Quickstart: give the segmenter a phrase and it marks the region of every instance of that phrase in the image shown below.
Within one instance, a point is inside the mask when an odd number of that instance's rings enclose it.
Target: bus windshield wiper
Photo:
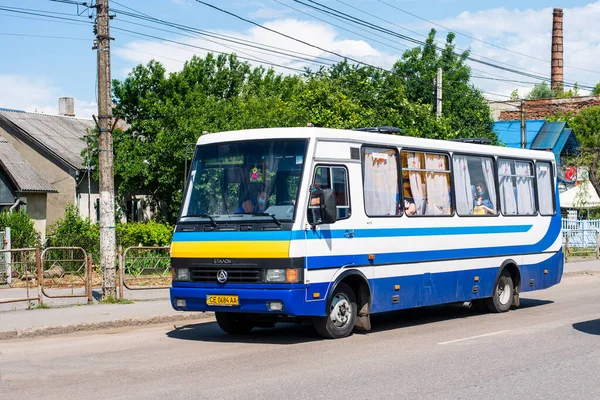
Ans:
[[[186,218],[190,217],[191,218],[206,218],[210,220],[214,228],[217,228],[218,226],[217,222],[214,219],[214,218],[207,214],[193,214],[189,215],[186,215],[182,217]]]
[[[272,218],[275,223],[279,226],[281,226],[281,222],[276,218],[275,214],[270,213],[258,212],[256,213],[252,213],[252,215],[257,216],[268,216]]]
[[[233,214],[236,215],[243,215],[262,216],[267,216],[272,218],[275,223],[279,226],[281,226],[281,222],[276,218],[274,214],[261,212],[237,212]]]

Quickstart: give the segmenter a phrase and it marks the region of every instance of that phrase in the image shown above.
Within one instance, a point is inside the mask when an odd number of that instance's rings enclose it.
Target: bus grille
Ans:
[[[211,282],[218,283],[217,276],[218,271],[223,270],[227,272],[227,283],[256,283],[261,282],[261,270],[256,268],[252,269],[246,268],[236,268],[227,267],[223,268],[190,268],[190,279],[194,282]]]

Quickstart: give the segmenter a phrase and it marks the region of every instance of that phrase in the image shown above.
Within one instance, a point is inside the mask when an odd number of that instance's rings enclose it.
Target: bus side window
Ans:
[[[338,220],[345,219],[350,216],[350,208],[348,184],[348,174],[346,168],[334,166],[318,166],[316,168],[312,183],[312,188],[309,202],[308,213],[308,219],[311,224],[320,218],[318,189],[334,189],[336,196],[336,212]]]

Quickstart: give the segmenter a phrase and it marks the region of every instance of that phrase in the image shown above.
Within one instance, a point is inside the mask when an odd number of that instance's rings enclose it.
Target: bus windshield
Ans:
[[[246,220],[267,219],[275,221],[294,221],[295,209],[307,144],[307,140],[257,140],[252,141],[215,144],[198,146],[192,166],[180,218],[184,220],[209,219],[216,222],[234,220]]]

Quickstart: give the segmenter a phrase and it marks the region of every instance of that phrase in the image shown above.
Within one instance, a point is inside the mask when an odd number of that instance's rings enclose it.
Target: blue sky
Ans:
[[[0,107],[56,113],[59,96],[76,97],[76,114],[88,118],[96,110],[96,53],[92,49],[93,34],[87,10],[78,16],[76,6],[45,0],[3,0],[0,7],[42,10],[77,21],[59,21],[0,9]],[[419,39],[432,28],[431,24],[385,4],[389,4],[467,35],[510,50],[500,49],[462,35],[457,36],[459,48],[471,48],[475,57],[484,57],[514,68],[523,69],[549,77],[551,14],[556,3],[538,0],[528,1],[498,0],[479,1],[425,0],[317,0],[321,4]],[[229,52],[233,50],[223,42],[215,43],[202,39],[183,36],[172,28],[154,25],[159,28],[175,31],[170,33],[137,26],[130,22],[149,24],[118,13],[128,7],[164,20],[226,35],[308,54],[307,58],[320,57],[332,58],[336,57],[265,31],[192,0],[111,0],[111,7],[117,11],[112,26],[186,43],[192,47],[158,41],[113,29],[112,78],[123,79],[134,65],[155,58],[164,63],[169,71],[177,71],[193,54],[206,55],[199,47]],[[340,21],[335,20],[293,0],[203,0],[209,3],[313,44],[362,61],[388,68],[400,57],[404,48],[413,45],[394,37],[381,38]],[[600,18],[600,2],[571,0],[565,9],[565,80],[590,85],[600,82],[600,30],[596,23]],[[476,78],[472,82],[485,91],[490,99],[503,99],[498,94],[508,95],[515,88],[525,95],[533,85]],[[237,53],[293,68],[303,68],[308,63],[271,54],[259,54],[250,49],[236,46]],[[532,79],[474,64],[474,75],[492,78],[499,77],[528,82]],[[56,36],[64,39],[15,35]],[[446,31],[436,26],[442,38]],[[283,73],[292,73],[287,69],[276,68]],[[297,8],[306,14],[294,10],[289,7]]]

